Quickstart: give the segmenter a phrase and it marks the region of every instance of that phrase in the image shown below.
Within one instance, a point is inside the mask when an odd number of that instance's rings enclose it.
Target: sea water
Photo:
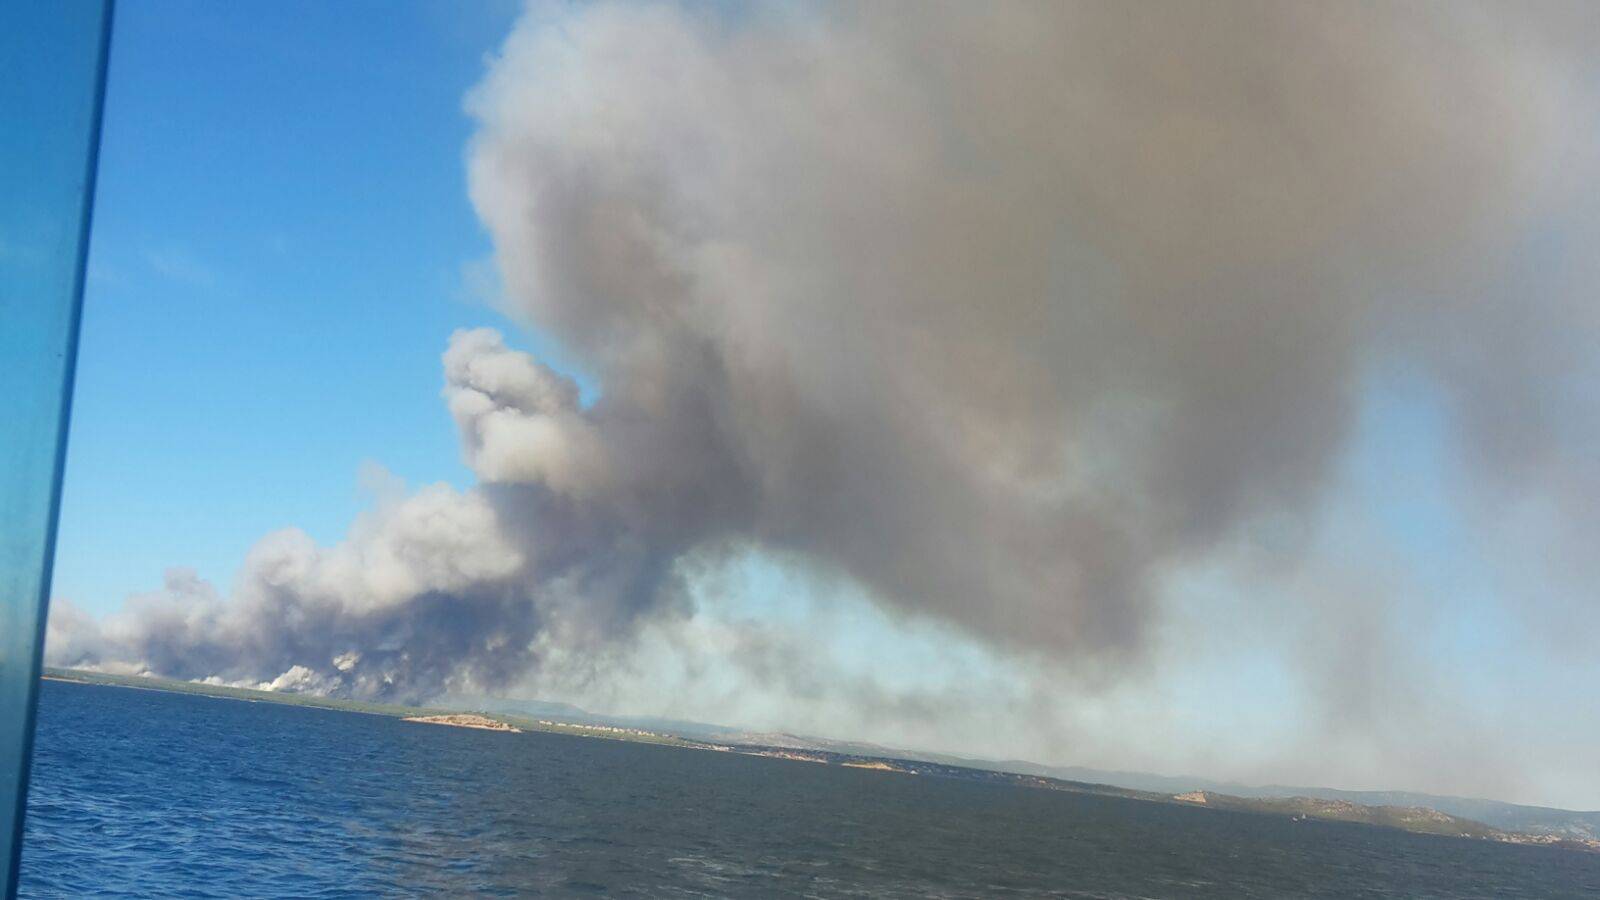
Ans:
[[[1046,895],[1070,897],[1568,897],[1600,895],[1600,854],[1413,834],[1357,825],[1285,818],[544,733],[510,734],[410,723],[382,716],[115,687],[46,682],[42,694],[20,886],[22,897],[262,897],[481,896],[598,894],[631,896],[992,897]]]

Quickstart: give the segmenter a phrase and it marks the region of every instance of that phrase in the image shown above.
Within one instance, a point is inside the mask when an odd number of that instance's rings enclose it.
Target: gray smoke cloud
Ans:
[[[226,600],[181,572],[104,623],[57,609],[51,661],[403,700],[503,687],[537,670],[548,652],[624,647],[644,624],[686,614],[685,570],[751,548],[854,583],[895,616],[947,626],[994,649],[1104,678],[1141,664],[1173,574],[1236,557],[1240,543],[1275,534],[1269,569],[1298,566],[1351,440],[1362,392],[1376,370],[1416,372],[1442,396],[1485,530],[1514,509],[1540,522],[1557,556],[1514,580],[1592,584],[1591,546],[1600,532],[1600,303],[1596,302],[1597,11],[1592,5],[1002,3],[742,8],[607,3],[528,11],[467,103],[479,126],[468,155],[471,198],[493,241],[506,311],[553,339],[598,389],[587,405],[574,381],[484,329],[454,334],[444,355],[445,397],[478,484],[465,492],[438,485],[377,506],[332,548],[291,530],[262,540]]]

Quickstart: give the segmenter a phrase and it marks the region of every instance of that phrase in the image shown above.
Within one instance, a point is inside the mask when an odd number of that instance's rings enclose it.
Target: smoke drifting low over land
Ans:
[[[1246,3],[1144,5],[1012,2],[745,9],[604,3],[529,10],[467,103],[479,126],[469,152],[470,195],[494,242],[505,310],[555,340],[598,389],[586,405],[574,381],[484,330],[454,334],[444,355],[445,396],[479,485],[463,492],[436,486],[375,508],[332,548],[289,530],[263,539],[226,600],[181,575],[103,624],[58,609],[51,660],[256,683],[288,677],[304,688],[401,699],[504,686],[536,671],[553,647],[567,657],[625,646],[642,625],[686,615],[685,568],[751,549],[854,584],[895,617],[944,625],[994,651],[1108,679],[1143,664],[1174,575],[1222,568],[1250,590],[1238,556],[1262,534],[1308,535],[1322,519],[1374,373],[1402,371],[1431,385],[1483,535],[1510,509],[1548,539],[1548,554],[1508,570],[1507,595],[1591,592],[1600,515],[1596,158],[1596,14],[1593,6]],[[1269,540],[1269,571],[1299,569],[1315,540]]]

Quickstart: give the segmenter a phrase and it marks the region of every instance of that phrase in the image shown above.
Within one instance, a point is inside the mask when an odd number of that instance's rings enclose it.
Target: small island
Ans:
[[[435,715],[405,717],[401,721],[444,725],[458,727],[517,733],[521,733],[521,729],[502,721],[475,714],[443,714]]]

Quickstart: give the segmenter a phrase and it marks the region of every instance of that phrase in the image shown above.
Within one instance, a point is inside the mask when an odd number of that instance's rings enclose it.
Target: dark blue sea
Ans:
[[[1600,895],[1600,855],[1177,806],[539,733],[509,734],[413,724],[378,716],[113,687],[47,682],[43,687],[21,881],[23,897],[323,897],[528,895],[997,897],[1027,895],[1079,897],[1571,897]]]

